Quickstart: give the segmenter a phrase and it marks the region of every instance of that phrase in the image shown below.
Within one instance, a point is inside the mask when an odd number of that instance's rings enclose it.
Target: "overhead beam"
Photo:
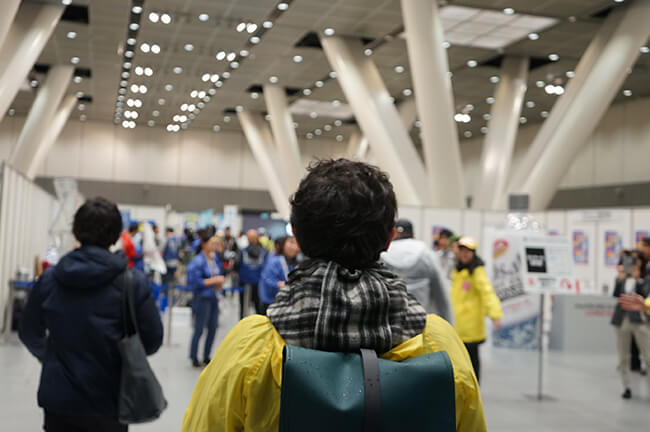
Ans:
[[[0,47],[2,47],[7,35],[8,34],[21,2],[21,0],[3,0],[2,5],[2,11],[0,14]]]
[[[428,205],[432,203],[428,179],[423,164],[412,143],[410,137],[401,122],[393,102],[373,61],[363,54],[363,46],[359,40],[336,37],[325,37],[320,40],[330,65],[337,72],[337,79],[354,113],[359,126],[368,140],[381,167],[389,173],[396,190],[401,205]]]
[[[461,208],[465,206],[465,191],[457,127],[454,121],[454,102],[446,49],[443,47],[444,37],[437,1],[429,0],[402,0],[401,4],[406,36],[409,61],[415,92],[415,99],[421,123],[421,130],[424,159],[435,204],[440,206]]]
[[[524,98],[526,92],[528,75],[529,61],[528,57],[514,57],[508,56],[503,59],[500,72],[500,81],[495,93],[495,101],[491,109],[487,135],[484,141],[480,166],[481,174],[473,195],[472,206],[479,209],[501,210],[507,208],[505,200],[501,196],[501,191],[506,187]]]

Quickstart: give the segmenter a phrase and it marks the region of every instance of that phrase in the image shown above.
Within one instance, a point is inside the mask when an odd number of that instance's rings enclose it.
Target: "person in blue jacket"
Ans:
[[[218,325],[219,309],[217,291],[221,289],[225,280],[221,266],[216,257],[216,253],[218,241],[216,237],[210,235],[203,231],[201,238],[201,252],[194,257],[187,267],[187,286],[193,290],[193,298],[192,302],[195,321],[193,334],[190,349],[190,358],[194,367],[201,367],[198,357],[198,344],[205,328],[207,332],[203,354],[203,365],[207,365],[211,357],[211,351]]]
[[[261,308],[259,298],[259,283],[261,275],[267,256],[267,251],[259,242],[259,236],[256,230],[252,229],[247,232],[248,246],[242,250],[242,256],[239,271],[239,278],[241,283],[244,287],[245,292],[249,293],[256,311],[256,313],[261,313]],[[240,295],[240,318],[244,318],[246,311],[247,313],[250,305],[244,304],[246,295]]]
[[[127,259],[122,250],[114,254],[108,250],[119,238],[122,228],[121,215],[116,205],[102,198],[95,198],[85,202],[74,215],[73,232],[81,247],[66,254],[55,267],[48,269],[37,281],[29,296],[19,330],[20,339],[28,349],[43,365],[38,393],[38,404],[45,410],[44,429],[49,432],[70,431],[126,431],[128,426],[118,423],[118,402],[121,368],[121,359],[117,344],[123,337],[122,302]],[[147,354],[154,354],[162,344],[163,326],[150,288],[147,284],[143,273],[132,270],[133,288],[138,333]]]
[[[285,285],[288,275],[296,266],[296,258],[299,252],[299,247],[294,237],[281,237],[276,242],[276,249],[275,254],[269,256],[260,277],[259,288],[259,294],[261,306],[260,314],[266,314],[266,310],[273,301],[279,290]]]

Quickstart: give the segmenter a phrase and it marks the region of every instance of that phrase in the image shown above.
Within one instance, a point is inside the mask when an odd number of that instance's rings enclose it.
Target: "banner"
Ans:
[[[618,264],[619,256],[623,248],[622,243],[622,238],[618,231],[609,230],[604,232],[605,239],[604,262],[605,266],[615,266]]]
[[[650,232],[646,230],[637,230],[635,233],[635,243],[634,247],[636,248],[643,239],[647,237],[650,237]]]
[[[576,264],[589,265],[589,237],[584,231],[580,230],[574,230],[572,233],[573,257],[573,262]]]

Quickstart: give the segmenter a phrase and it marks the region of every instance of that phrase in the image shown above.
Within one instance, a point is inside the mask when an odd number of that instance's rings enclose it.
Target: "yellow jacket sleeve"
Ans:
[[[646,298],[645,302],[647,309],[646,308],[646,313],[650,315],[650,297]]]
[[[473,277],[475,285],[481,297],[482,303],[486,313],[491,319],[499,319],[503,317],[500,301],[496,295],[492,286],[483,267],[477,267],[473,273]]]

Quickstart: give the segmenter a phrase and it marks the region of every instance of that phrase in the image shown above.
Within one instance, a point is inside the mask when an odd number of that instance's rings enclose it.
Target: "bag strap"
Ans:
[[[122,295],[122,316],[124,335],[128,336],[139,333],[138,332],[135,310],[135,305],[133,285],[133,275],[131,270],[127,267],[124,273],[123,279],[124,281]]]
[[[364,380],[365,401],[364,428],[364,432],[375,432],[379,430],[379,425],[381,404],[380,381],[378,361],[375,350],[365,349],[361,348],[361,352]]]

